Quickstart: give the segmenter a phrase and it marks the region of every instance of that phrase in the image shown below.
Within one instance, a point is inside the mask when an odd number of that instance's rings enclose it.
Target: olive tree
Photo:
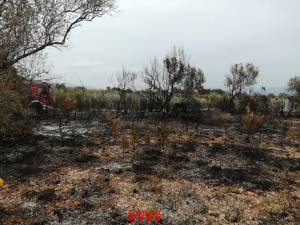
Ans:
[[[231,67],[231,73],[230,75],[226,75],[225,84],[228,89],[229,93],[229,111],[232,112],[233,107],[235,98],[239,97],[242,93],[246,91],[249,87],[253,86],[257,82],[256,80],[259,74],[259,72],[258,68],[254,65],[250,63],[245,64],[239,63],[241,64],[236,64]]]
[[[108,13],[115,8],[115,0],[21,0],[0,0],[0,71],[7,69],[27,57],[35,54],[50,46],[57,47],[63,46],[66,42],[72,30],[87,21],[91,21]]]

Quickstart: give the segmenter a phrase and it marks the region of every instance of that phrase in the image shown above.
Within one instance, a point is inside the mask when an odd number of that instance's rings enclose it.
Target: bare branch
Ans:
[[[26,0],[22,1],[8,0],[0,0],[0,34],[1,38],[0,43],[0,68],[7,68],[15,64],[25,58],[41,51],[48,47],[53,46],[57,47],[65,44],[72,30],[86,21],[91,21],[97,17],[100,17],[115,9],[115,0]]]

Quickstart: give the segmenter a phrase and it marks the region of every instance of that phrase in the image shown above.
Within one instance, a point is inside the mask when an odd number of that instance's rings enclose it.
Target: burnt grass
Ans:
[[[258,140],[253,139],[251,143],[245,143],[243,133],[233,124],[228,125],[234,130],[231,138],[225,137],[226,128],[222,127],[202,125],[198,128],[186,126],[179,121],[166,122],[170,132],[162,144],[159,133],[156,129],[159,123],[149,120],[136,122],[128,119],[124,130],[120,131],[119,137],[112,137],[110,123],[103,123],[89,129],[87,133],[67,136],[62,144],[59,137],[47,134],[36,134],[29,138],[12,143],[1,143],[0,148],[0,176],[7,183],[0,191],[0,224],[128,224],[127,211],[136,209],[147,210],[160,209],[162,219],[159,224],[299,224],[300,219],[299,196],[292,194],[299,192],[300,162],[299,155],[287,157],[287,149],[297,149],[291,142],[285,143],[285,149],[279,148],[277,133],[264,134],[269,144],[266,148],[259,147]],[[122,133],[130,133],[130,128],[138,125],[139,133],[136,143],[131,147],[124,147],[119,138]],[[151,131],[151,143],[146,144],[143,139],[145,129]],[[90,135],[101,126],[102,133],[91,140]],[[84,122],[77,125],[84,127]],[[150,224],[144,222],[139,224]]]

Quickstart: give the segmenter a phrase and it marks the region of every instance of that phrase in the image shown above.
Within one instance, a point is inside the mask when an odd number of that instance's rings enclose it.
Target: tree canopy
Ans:
[[[295,93],[300,96],[300,77],[298,76],[291,78],[288,83],[288,90],[292,92],[296,92]]]
[[[233,100],[237,97],[241,95],[246,89],[256,84],[256,80],[259,74],[259,69],[254,65],[250,63],[245,64],[239,63],[241,64],[236,64],[231,67],[231,73],[230,75],[226,75],[225,84],[229,91],[230,102],[229,103],[229,111],[231,111],[233,106]]]
[[[23,59],[36,53],[41,51],[50,46],[63,46],[67,40],[71,31],[86,21],[92,21],[95,17],[100,17],[108,13],[115,8],[115,0],[0,0],[0,69],[6,69]]]

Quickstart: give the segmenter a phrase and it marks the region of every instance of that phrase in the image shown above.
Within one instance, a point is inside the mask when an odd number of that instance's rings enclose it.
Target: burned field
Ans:
[[[248,137],[236,122],[232,121],[221,126],[200,124],[199,127],[176,120],[162,121],[147,119],[136,120],[123,118],[104,121],[94,121],[88,124],[84,122],[74,122],[65,127],[65,137],[62,143],[57,131],[55,123],[41,121],[32,138],[14,144],[4,143],[1,148],[1,176],[7,183],[0,191],[0,224],[128,224],[127,215],[130,210],[159,210],[161,214],[160,224],[298,224],[300,220],[299,213],[300,171],[299,140],[290,137],[280,138],[280,131],[276,129],[266,130]],[[299,120],[289,120],[290,125],[295,130],[299,129]],[[135,224],[150,224],[144,222]]]
[[[300,1],[271,1],[227,1],[225,5],[220,1],[184,1],[50,0],[0,0],[0,225],[120,225],[124,224],[203,225],[235,224],[244,225],[300,225],[300,68],[295,59],[299,57],[299,13]],[[67,52],[55,52],[68,46]]]

